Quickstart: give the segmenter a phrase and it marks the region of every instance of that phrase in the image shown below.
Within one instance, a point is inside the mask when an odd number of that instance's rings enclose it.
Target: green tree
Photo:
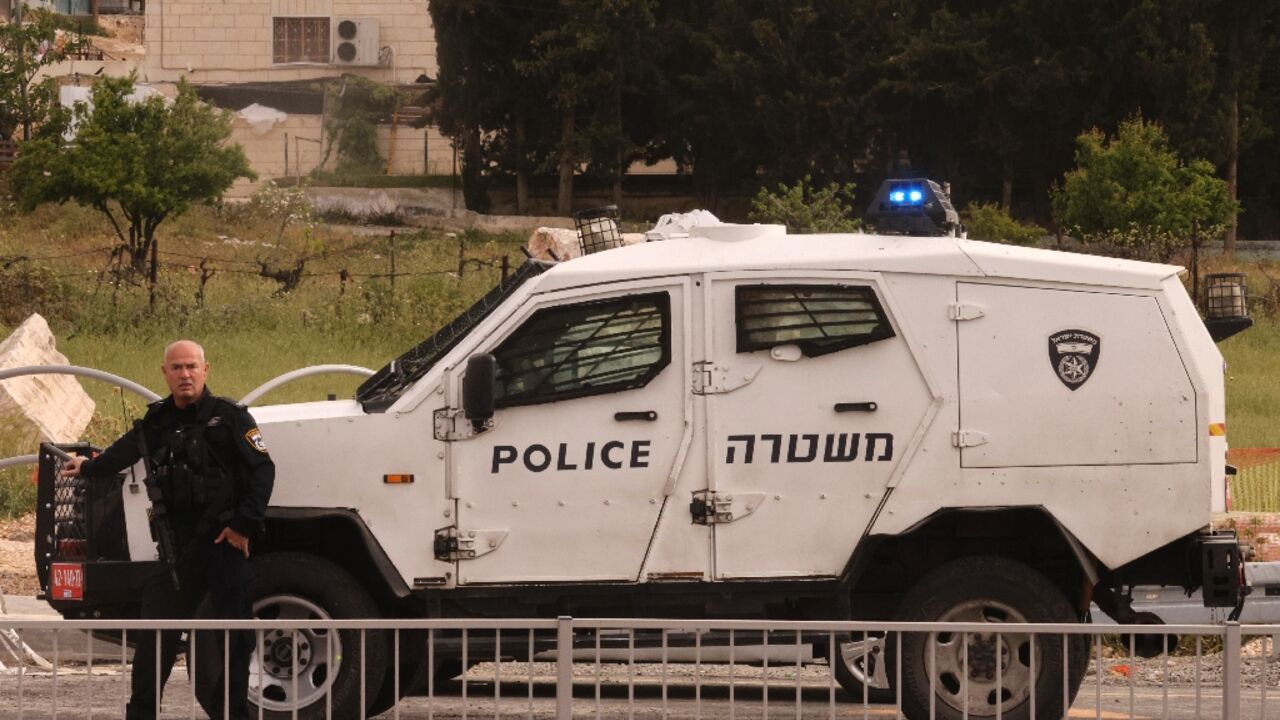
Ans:
[[[772,191],[767,188],[761,188],[753,200],[748,218],[754,222],[780,224],[786,226],[790,232],[800,234],[854,232],[860,229],[861,223],[854,218],[850,204],[853,199],[854,187],[852,183],[827,185],[823,187],[815,187],[809,175],[792,185],[780,184]]]
[[[567,216],[572,210],[574,175],[583,163],[592,163],[613,180],[615,200],[620,199],[622,174],[638,152],[631,142],[627,128],[624,101],[630,90],[633,94],[640,79],[652,74],[649,48],[654,44],[656,0],[614,0],[606,4],[585,0],[559,0],[561,20],[533,38],[534,58],[519,65],[522,73],[548,89],[547,99],[558,114],[560,125],[554,155],[559,179],[556,212]]]
[[[92,88],[91,103],[78,103],[72,111],[58,113],[28,142],[11,170],[11,185],[22,207],[28,211],[43,203],[72,201],[97,209],[109,221],[135,271],[147,269],[153,304],[158,264],[156,230],[166,219],[186,212],[193,203],[215,201],[239,178],[256,179],[240,145],[226,146],[231,130],[231,117],[200,102],[191,86],[180,82],[176,99],[155,95],[140,99],[134,98],[134,78],[100,78]]]
[[[1172,148],[1161,126],[1137,116],[1121,123],[1113,139],[1096,129],[1081,134],[1077,139],[1076,168],[1066,173],[1062,185],[1053,189],[1052,202],[1056,221],[1087,244],[1100,245],[1119,255],[1168,261],[1177,250],[1191,247],[1193,276],[1198,269],[1198,253],[1206,240],[1220,236],[1238,207],[1228,194],[1226,182],[1216,176],[1212,164],[1199,158],[1185,163]]]
[[[36,82],[34,78],[43,67],[60,62],[80,47],[82,40],[78,38],[68,38],[59,46],[53,13],[34,13],[28,23],[12,22],[0,24],[0,139],[11,139],[21,128],[24,141],[32,137],[34,127],[45,121],[58,101],[57,83],[52,77]]]
[[[434,121],[461,151],[462,188],[467,209],[482,211],[488,208],[487,186],[490,171],[509,172],[516,176],[518,210],[523,213],[527,207],[528,175],[549,155],[557,125],[546,108],[549,91],[541,78],[530,77],[519,69],[535,58],[533,39],[563,18],[556,2],[493,4],[484,0],[438,0],[428,5],[437,37],[438,81],[430,94]]]

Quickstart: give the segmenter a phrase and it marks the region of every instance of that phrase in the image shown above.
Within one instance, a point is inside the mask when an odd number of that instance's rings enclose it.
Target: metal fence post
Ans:
[[[572,618],[568,616],[558,616],[556,649],[557,665],[556,720],[570,720],[572,716],[572,693],[573,689],[572,678],[573,629]]]
[[[1241,701],[1240,695],[1241,687],[1241,630],[1239,622],[1232,621],[1226,623],[1223,652],[1223,720],[1239,720]]]

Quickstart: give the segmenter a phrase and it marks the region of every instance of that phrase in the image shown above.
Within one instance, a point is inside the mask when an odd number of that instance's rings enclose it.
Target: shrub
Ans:
[[[1043,228],[1031,223],[1021,223],[1009,216],[994,204],[986,204],[970,203],[963,214],[963,220],[970,239],[980,240],[1020,245],[1034,245],[1047,234]]]
[[[811,176],[807,176],[792,186],[779,184],[775,192],[763,187],[753,199],[749,217],[754,222],[783,224],[794,233],[855,232],[861,228],[860,221],[852,217],[852,210],[847,202],[852,202],[855,186],[851,183],[842,184],[834,183],[821,188],[813,187]]]

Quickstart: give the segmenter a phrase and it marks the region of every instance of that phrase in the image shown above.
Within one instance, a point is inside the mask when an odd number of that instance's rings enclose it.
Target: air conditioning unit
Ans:
[[[379,23],[377,18],[364,18],[334,17],[331,26],[332,64],[343,66],[379,66]]]

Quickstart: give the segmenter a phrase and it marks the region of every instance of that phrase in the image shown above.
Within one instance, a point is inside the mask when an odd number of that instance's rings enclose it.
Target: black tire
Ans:
[[[964,662],[966,640],[963,633],[904,633],[902,641],[902,699],[904,715],[912,720],[930,719],[930,645],[935,649],[936,717],[945,720],[960,720],[967,700],[969,718],[995,718],[999,700],[1004,720],[1031,720],[1031,695],[1033,686],[1037,718],[1063,717],[1063,634],[1029,635],[1003,634],[970,633],[967,642],[969,663]],[[907,593],[898,609],[899,620],[909,622],[1073,623],[1081,621],[1060,590],[1041,574],[1021,563],[1004,558],[986,556],[958,559],[937,568]],[[1076,697],[1090,658],[1087,636],[1071,634],[1068,638],[1067,705]],[[1001,683],[995,683],[997,662],[1000,666]]]
[[[287,631],[261,630],[261,655],[256,647],[250,669],[249,688],[250,715],[257,717],[258,705],[262,703],[264,717],[279,720],[292,717],[292,700],[299,701],[297,717],[302,720],[317,720],[328,717],[326,705],[331,705],[333,718],[359,718],[362,693],[360,670],[361,633],[357,630],[323,631],[298,631],[296,639]],[[249,592],[258,619],[375,619],[381,614],[368,593],[343,569],[327,560],[301,553],[272,553],[256,559]],[[197,633],[195,693],[202,707],[212,716],[221,717],[222,673],[222,633]],[[381,687],[389,664],[389,644],[387,631],[367,630],[364,635],[364,699],[367,714]],[[297,686],[293,683],[291,654],[296,646],[301,667]]]
[[[853,702],[861,704],[864,700],[873,704],[889,704],[897,702],[894,686],[894,671],[888,646],[889,641],[883,633],[870,632],[865,635],[855,632],[848,642],[837,642],[835,646],[836,656],[829,659],[835,678]],[[866,677],[871,679],[869,686],[863,684]]]

